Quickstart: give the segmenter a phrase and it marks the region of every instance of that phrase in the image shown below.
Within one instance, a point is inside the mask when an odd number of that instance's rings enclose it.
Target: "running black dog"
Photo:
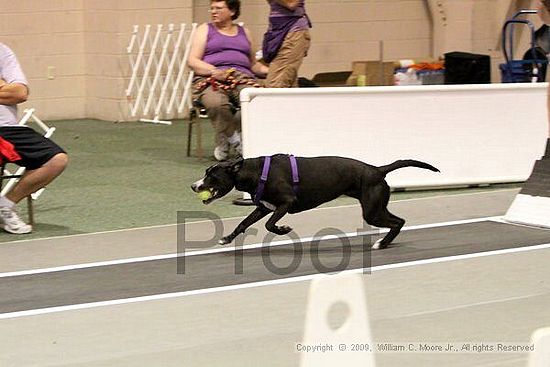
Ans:
[[[399,233],[406,221],[388,212],[387,206],[390,195],[390,189],[385,179],[386,174],[400,168],[409,167],[416,167],[438,172],[438,169],[429,164],[414,160],[399,160],[386,166],[377,167],[352,159],[340,157],[321,157],[303,158],[279,154],[271,157],[263,157],[218,163],[208,168],[204,178],[192,184],[191,189],[196,192],[208,190],[212,196],[202,202],[207,204],[226,195],[234,188],[240,191],[248,192],[254,199],[257,206],[255,210],[239,224],[233,232],[220,240],[219,244],[224,245],[232,242],[234,238],[260,219],[273,212],[266,224],[267,230],[281,236],[288,233],[293,229],[287,226],[277,226],[276,223],[287,213],[296,213],[311,209],[344,195],[356,198],[361,203],[363,218],[369,225],[390,228],[388,234],[374,244],[373,248],[385,248]]]

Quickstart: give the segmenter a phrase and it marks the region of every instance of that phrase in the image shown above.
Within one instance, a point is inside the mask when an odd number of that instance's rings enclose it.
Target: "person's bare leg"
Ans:
[[[19,181],[9,193],[5,197],[11,201],[17,203],[29,195],[44,187],[63,172],[68,162],[68,156],[64,153],[59,153],[53,157],[45,164],[41,168],[26,171]]]

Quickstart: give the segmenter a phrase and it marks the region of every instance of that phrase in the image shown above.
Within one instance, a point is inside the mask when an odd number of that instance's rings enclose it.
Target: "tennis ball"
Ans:
[[[204,191],[200,191],[197,195],[200,200],[205,201],[211,198],[212,197],[212,193],[211,192],[207,190],[202,190]]]

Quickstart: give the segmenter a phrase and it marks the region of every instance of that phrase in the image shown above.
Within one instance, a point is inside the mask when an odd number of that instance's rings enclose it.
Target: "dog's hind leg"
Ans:
[[[372,247],[374,249],[379,249],[386,248],[395,238],[399,233],[405,222],[405,220],[394,215],[387,210],[387,206],[389,201],[390,191],[388,184],[383,182],[362,192],[360,200],[363,213],[363,219],[369,224],[377,227],[386,228],[390,228],[389,233],[384,237],[376,242]]]
[[[385,208],[385,213],[379,218],[375,218],[371,224],[380,227],[389,227],[390,230],[386,236],[381,239],[377,240],[372,247],[374,249],[382,249],[387,247],[397,236],[400,232],[405,223],[405,220],[394,215]]]
[[[257,207],[254,211],[247,216],[235,229],[230,235],[224,237],[218,241],[218,244],[223,245],[231,243],[239,234],[244,232],[247,228],[261,219],[271,212],[269,209],[262,207]]]
[[[265,226],[267,230],[278,235],[284,235],[292,231],[292,228],[288,226],[277,226],[276,224],[282,217],[288,213],[288,211],[292,204],[292,202],[289,202],[278,206],[271,217],[267,221]]]

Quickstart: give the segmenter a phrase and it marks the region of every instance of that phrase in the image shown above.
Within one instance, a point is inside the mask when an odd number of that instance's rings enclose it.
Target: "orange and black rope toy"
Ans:
[[[257,88],[262,86],[253,79],[246,77],[246,78],[238,76],[236,69],[232,68],[226,70],[226,79],[222,81],[216,79],[212,76],[198,82],[194,87],[199,91],[205,90],[208,86],[212,86],[213,90],[219,90],[217,89],[228,90],[234,89],[240,85],[246,85]]]

